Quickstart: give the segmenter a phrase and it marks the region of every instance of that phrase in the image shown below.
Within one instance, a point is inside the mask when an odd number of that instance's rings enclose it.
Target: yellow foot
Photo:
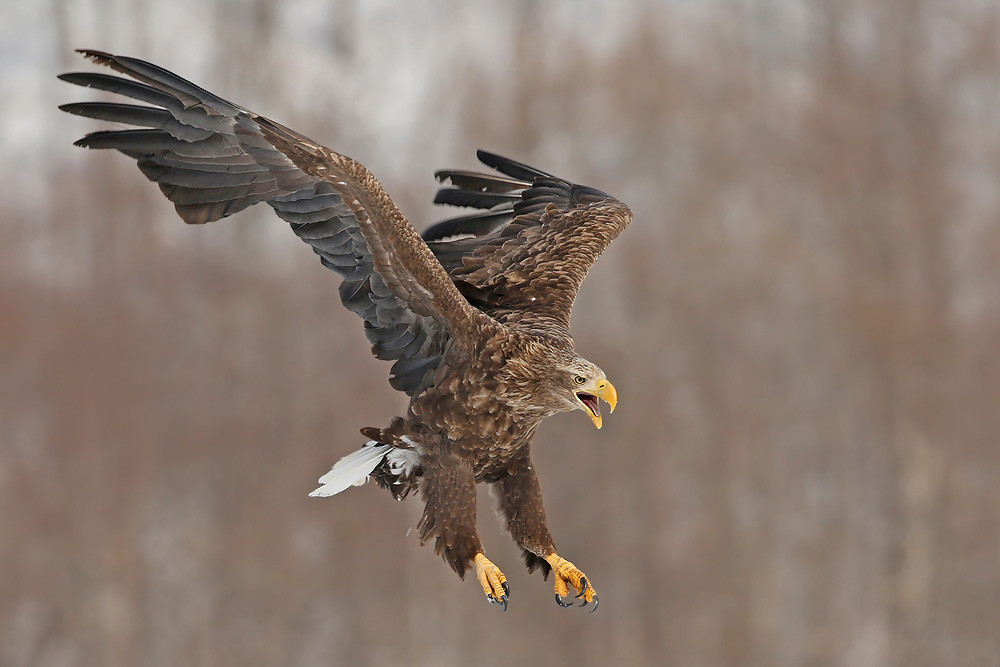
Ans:
[[[497,605],[502,605],[505,611],[507,610],[509,591],[505,576],[500,569],[485,557],[483,553],[478,553],[474,559],[477,578],[490,602]]]
[[[572,563],[554,553],[544,558],[551,566],[554,577],[555,591],[555,601],[562,607],[572,606],[572,601],[566,602],[562,599],[569,597],[569,587],[572,586],[576,593],[576,598],[584,598],[580,606],[585,606],[593,601],[591,613],[597,609],[599,601],[595,590],[583,573]]]

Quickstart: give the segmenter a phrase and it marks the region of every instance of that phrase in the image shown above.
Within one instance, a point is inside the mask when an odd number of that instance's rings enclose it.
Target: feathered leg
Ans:
[[[497,480],[494,485],[500,509],[506,520],[507,528],[516,542],[522,548],[529,573],[540,567],[546,579],[550,571],[554,571],[555,599],[560,606],[571,606],[563,599],[568,597],[570,585],[575,590],[578,598],[583,598],[583,605],[594,601],[594,607],[591,611],[596,610],[598,602],[596,592],[584,574],[570,562],[557,555],[554,543],[547,526],[539,482],[529,459],[525,457],[524,463],[513,473]]]
[[[418,526],[421,544],[435,537],[435,550],[462,578],[482,548],[476,527],[476,502],[475,479],[471,466],[457,456],[432,454],[422,460],[424,476],[421,486],[425,509]],[[429,461],[430,457],[436,457],[437,461]]]
[[[485,557],[476,527],[476,501],[475,476],[469,463],[452,454],[430,454],[421,461],[424,472],[421,487],[426,506],[418,527],[422,544],[435,537],[435,551],[463,578],[467,569],[474,565],[477,577],[490,602],[507,607],[508,593],[506,578],[500,570]]]

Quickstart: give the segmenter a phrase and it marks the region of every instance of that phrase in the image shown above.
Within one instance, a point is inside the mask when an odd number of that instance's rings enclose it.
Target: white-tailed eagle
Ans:
[[[208,223],[264,201],[319,255],[321,262],[341,276],[340,295],[345,306],[361,317],[375,357],[392,361],[390,385],[410,396],[407,414],[361,431],[370,441],[332,467],[312,496],[332,495],[371,476],[399,500],[418,489],[426,505],[419,527],[421,542],[434,539],[435,549],[460,576],[472,567],[489,601],[507,608],[509,589],[503,572],[486,558],[476,528],[476,483],[493,486],[508,529],[523,552],[528,569],[554,573],[556,602],[567,607],[570,590],[596,610],[598,594],[579,568],[558,555],[545,518],[540,488],[530,457],[530,441],[541,420],[561,411],[582,410],[601,428],[600,399],[615,408],[617,393],[601,369],[577,354],[569,330],[571,308],[584,277],[595,260],[632,220],[630,208],[607,194],[482,150],[478,158],[499,173],[487,174],[455,170],[438,171],[437,177],[450,185],[439,190],[436,202],[478,210],[440,223],[418,234],[366,167],[268,119],[229,102],[151,63],[88,49],[81,54],[129,78],[95,72],[62,74],[69,83],[119,94],[142,103],[91,102],[62,105],[66,112],[137,127],[95,132],[76,142],[78,146],[117,150],[136,160],[142,173],[157,184],[186,223]]]

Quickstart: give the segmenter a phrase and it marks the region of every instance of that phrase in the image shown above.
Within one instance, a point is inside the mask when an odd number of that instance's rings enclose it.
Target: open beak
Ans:
[[[602,380],[597,385],[592,392],[581,392],[577,393],[577,397],[584,405],[595,426],[599,429],[603,426],[603,420],[600,412],[599,399],[601,399],[608,403],[610,412],[613,412],[617,404],[617,393],[613,385],[608,380]]]

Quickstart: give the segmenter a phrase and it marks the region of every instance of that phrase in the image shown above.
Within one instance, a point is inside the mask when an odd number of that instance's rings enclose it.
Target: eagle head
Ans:
[[[600,409],[600,399],[609,404],[609,411],[613,412],[617,404],[617,393],[613,384],[607,380],[605,373],[594,364],[578,356],[571,364],[564,368],[559,384],[568,409],[579,409],[585,411],[599,430],[603,426],[603,421]]]
[[[508,402],[524,413],[546,416],[560,412],[579,410],[586,412],[597,428],[602,428],[603,422],[600,407],[600,400],[607,402],[612,413],[617,405],[617,392],[602,370],[596,365],[573,352],[571,347],[537,341],[533,341],[519,350],[519,354],[507,359],[497,378]]]

